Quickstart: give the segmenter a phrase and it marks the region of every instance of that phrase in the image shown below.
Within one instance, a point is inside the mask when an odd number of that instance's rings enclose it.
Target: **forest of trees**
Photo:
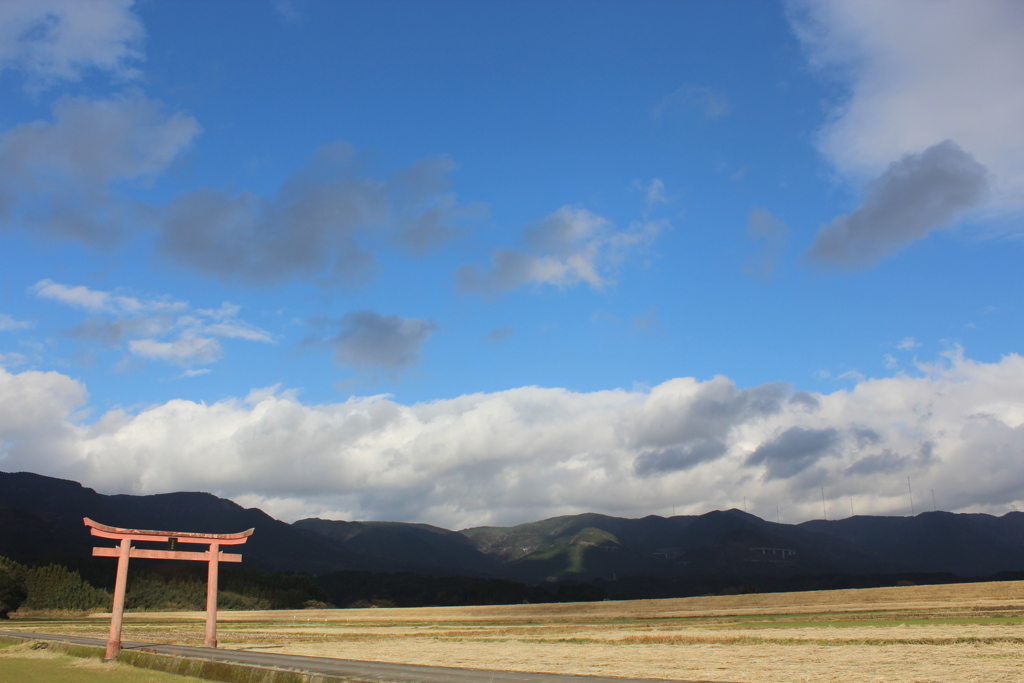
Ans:
[[[24,609],[32,610],[87,611],[109,610],[111,605],[111,595],[106,591],[94,587],[80,577],[78,571],[72,571],[61,565],[51,564],[46,566],[26,568],[25,575],[26,598],[23,604]]]
[[[21,608],[29,610],[89,611],[110,609],[111,597],[108,592],[95,588],[81,578],[78,572],[56,564],[36,567],[27,567],[5,557],[0,557],[0,618],[8,618],[8,613]]]
[[[95,587],[81,577],[80,573],[56,564],[28,567],[0,555],[0,618],[8,618],[8,614],[17,610],[79,612],[111,610],[112,599],[110,591]],[[218,596],[218,608],[234,610],[278,609],[296,609],[330,606],[328,594],[307,575],[269,574],[245,570],[222,571]],[[127,610],[177,611],[205,610],[206,605],[206,578],[193,568],[165,566],[158,568],[140,568],[129,573],[125,605]]]
[[[237,568],[221,568],[217,608],[229,610],[384,607],[450,606],[664,598],[761,592],[779,592],[1024,579],[1024,572],[1004,572],[987,577],[964,578],[948,573],[920,573],[857,575],[835,574],[813,576],[763,577],[623,577],[616,580],[562,581],[533,585],[497,578],[457,576],[430,576],[404,572],[397,573],[354,571],[335,572],[314,577],[295,573],[269,573]],[[0,555],[0,620],[20,608],[24,611],[84,612],[110,610],[113,575],[108,564],[80,563],[81,573],[59,564],[25,566]],[[140,561],[129,572],[125,609],[137,611],[204,611],[206,592],[205,567],[181,564]]]
[[[219,580],[218,608],[232,610],[290,609],[338,607],[365,607],[505,604],[527,602],[554,602],[600,600],[606,595],[588,584],[565,582],[557,585],[533,586],[502,579],[453,576],[444,577],[426,576],[409,573],[337,572],[317,577],[300,574],[266,573],[249,570],[223,568]],[[57,564],[29,567],[0,556],[0,616],[16,610],[78,612],[110,610],[111,592],[92,585],[77,572]],[[205,569],[179,564],[140,563],[129,572],[125,608],[137,611],[199,611],[205,609],[206,592]]]

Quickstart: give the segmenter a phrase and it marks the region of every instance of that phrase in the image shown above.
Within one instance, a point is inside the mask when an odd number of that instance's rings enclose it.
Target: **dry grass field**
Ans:
[[[295,612],[229,612],[220,614],[220,647],[355,659],[496,669],[672,679],[754,683],[805,681],[874,681],[890,683],[1024,682],[1024,582],[991,583],[613,602],[449,608],[310,610]],[[124,639],[202,645],[202,613],[137,613],[126,615]],[[70,633],[105,637],[108,614],[74,618],[19,618],[3,624],[4,629]]]

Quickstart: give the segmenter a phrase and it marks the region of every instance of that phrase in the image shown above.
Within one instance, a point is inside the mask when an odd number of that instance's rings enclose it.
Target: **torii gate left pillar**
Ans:
[[[110,660],[116,657],[121,647],[121,631],[126,590],[128,564],[129,558],[191,560],[208,562],[208,578],[205,647],[217,648],[216,619],[218,580],[218,566],[220,562],[241,562],[241,554],[231,554],[220,551],[220,545],[243,545],[255,529],[233,534],[210,534],[127,529],[103,525],[84,517],[84,522],[93,536],[121,541],[118,547],[93,547],[93,557],[117,557],[118,561],[109,638],[104,659]],[[139,549],[131,546],[132,541],[155,542],[167,542],[168,550]],[[175,550],[178,542],[189,544],[205,544],[209,549],[205,552],[188,552]]]

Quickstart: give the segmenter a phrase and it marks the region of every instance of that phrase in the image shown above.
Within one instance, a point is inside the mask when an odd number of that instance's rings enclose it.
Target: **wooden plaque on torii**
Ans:
[[[220,546],[244,544],[255,529],[233,534],[211,534],[129,529],[106,526],[84,517],[84,522],[93,536],[121,541],[118,547],[93,547],[92,555],[96,557],[117,557],[118,561],[109,638],[104,659],[110,660],[116,657],[120,649],[128,564],[129,558],[154,559],[208,561],[207,611],[206,618],[205,647],[217,648],[216,625],[218,566],[219,562],[241,562],[242,555],[220,552]],[[133,541],[152,542],[167,542],[168,550],[141,549],[130,546]],[[176,551],[177,543],[207,545],[206,552]]]

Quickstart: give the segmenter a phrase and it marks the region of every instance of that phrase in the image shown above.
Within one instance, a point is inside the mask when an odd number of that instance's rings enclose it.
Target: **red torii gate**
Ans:
[[[207,613],[206,618],[205,647],[217,648],[216,625],[218,562],[241,562],[242,555],[220,552],[220,545],[243,545],[255,529],[233,534],[211,534],[128,529],[106,526],[87,518],[82,519],[92,535],[121,541],[119,547],[94,547],[92,555],[96,557],[117,557],[118,561],[109,640],[107,645],[105,659],[109,660],[116,657],[121,647],[121,632],[129,558],[208,561]],[[167,542],[168,550],[139,549],[131,546],[132,541]],[[209,549],[204,552],[176,551],[177,542],[189,544],[205,544]]]

